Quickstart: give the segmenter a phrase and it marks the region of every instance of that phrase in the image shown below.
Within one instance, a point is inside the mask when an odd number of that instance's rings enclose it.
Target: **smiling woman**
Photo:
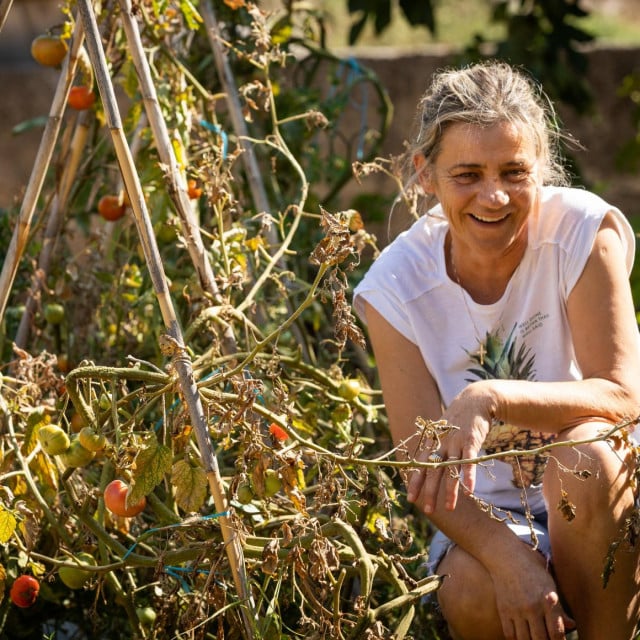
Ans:
[[[421,127],[411,151],[414,181],[435,204],[383,251],[354,292],[354,305],[369,328],[394,443],[401,457],[432,463],[416,469],[407,480],[407,496],[439,529],[429,548],[429,564],[436,573],[448,576],[437,596],[453,638],[558,639],[576,627],[581,638],[631,639],[639,614],[640,573],[638,544],[620,539],[626,518],[634,514],[637,428],[629,416],[639,416],[640,345],[628,280],[634,253],[634,235],[623,213],[591,192],[568,187],[556,150],[559,135],[547,99],[524,74],[503,63],[491,62],[438,73],[420,103]],[[601,564],[620,543],[629,551],[616,556],[616,571],[603,589]],[[434,431],[433,424],[445,425],[446,436]],[[489,462],[486,455],[510,453]]]

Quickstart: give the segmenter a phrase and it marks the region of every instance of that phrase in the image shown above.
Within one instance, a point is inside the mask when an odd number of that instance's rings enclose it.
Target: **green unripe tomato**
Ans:
[[[251,487],[251,483],[247,481],[243,481],[238,485],[237,492],[237,497],[238,501],[242,504],[248,504],[256,497]]]
[[[354,400],[361,393],[362,389],[360,381],[356,379],[344,379],[340,384],[338,390],[338,395],[342,398],[348,401]]]
[[[105,435],[97,432],[90,426],[84,426],[78,434],[78,439],[79,441],[85,449],[95,452],[100,451],[106,447],[106,439]]]
[[[60,324],[63,320],[65,315],[65,311],[63,305],[56,303],[50,303],[44,306],[44,316],[46,321],[50,324],[55,325]]]
[[[58,574],[62,582],[71,589],[80,589],[91,579],[91,571],[86,571],[78,567],[70,567],[64,566],[59,569]],[[77,554],[76,558],[80,563],[95,566],[96,564],[95,559],[89,554],[85,552],[81,552]]]
[[[70,440],[66,432],[59,426],[54,424],[42,425],[38,430],[37,435],[38,441],[45,452],[50,455],[60,455],[69,449],[70,444]]]
[[[74,437],[71,441],[69,448],[59,457],[65,466],[74,468],[87,466],[95,456],[95,452],[87,449],[82,445],[78,437]]]
[[[100,396],[98,404],[100,410],[104,411],[108,410],[111,406],[112,400],[110,394],[102,393]]]
[[[265,476],[265,497],[271,497],[277,493],[282,487],[282,482],[280,477],[277,471],[273,469],[267,469]]]
[[[144,607],[140,607],[136,608],[136,614],[140,623],[144,626],[152,626],[155,622],[157,615],[154,609],[149,606]]]

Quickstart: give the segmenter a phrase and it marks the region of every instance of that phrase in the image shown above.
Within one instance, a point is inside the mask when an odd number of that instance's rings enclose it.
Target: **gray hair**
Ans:
[[[553,105],[540,86],[522,72],[503,62],[489,61],[458,69],[446,69],[436,73],[430,86],[419,102],[419,131],[409,151],[410,157],[421,152],[431,164],[439,154],[442,135],[451,123],[466,123],[489,126],[499,122],[508,122],[530,133],[535,141],[537,153],[543,164],[543,180],[545,184],[568,185],[569,179],[559,153],[560,141],[566,137],[560,130]]]

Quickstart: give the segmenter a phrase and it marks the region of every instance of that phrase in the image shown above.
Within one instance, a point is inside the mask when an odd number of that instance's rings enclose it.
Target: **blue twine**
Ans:
[[[150,534],[172,528],[184,526],[183,522],[173,524],[149,529],[141,537],[146,537]],[[229,511],[224,511],[199,517],[192,522],[204,521],[220,517],[229,515]],[[123,556],[123,562],[130,555],[138,544],[140,540],[136,540],[129,548]]]
[[[366,126],[368,111],[368,98],[369,96],[367,86],[363,83],[361,87],[362,98],[360,102],[356,101],[351,101],[355,108],[360,110],[360,123],[358,137],[358,142],[356,152],[356,158],[361,161],[364,156],[364,144],[366,133]],[[337,75],[338,79],[342,81],[345,68],[347,73],[344,83],[348,89],[360,79],[366,75],[362,67],[354,57],[351,56],[341,61]],[[332,98],[338,90],[331,84],[329,91],[329,97]]]
[[[200,121],[200,125],[209,130],[217,134],[221,137],[222,143],[222,157],[224,161],[227,157],[228,143],[228,137],[226,133],[219,125],[211,123],[203,119]]]

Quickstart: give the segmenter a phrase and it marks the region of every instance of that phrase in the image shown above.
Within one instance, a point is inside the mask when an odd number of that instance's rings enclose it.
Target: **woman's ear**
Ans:
[[[434,190],[431,174],[431,169],[425,157],[422,153],[416,153],[413,157],[413,162],[416,172],[419,184],[426,193],[433,194]]]

